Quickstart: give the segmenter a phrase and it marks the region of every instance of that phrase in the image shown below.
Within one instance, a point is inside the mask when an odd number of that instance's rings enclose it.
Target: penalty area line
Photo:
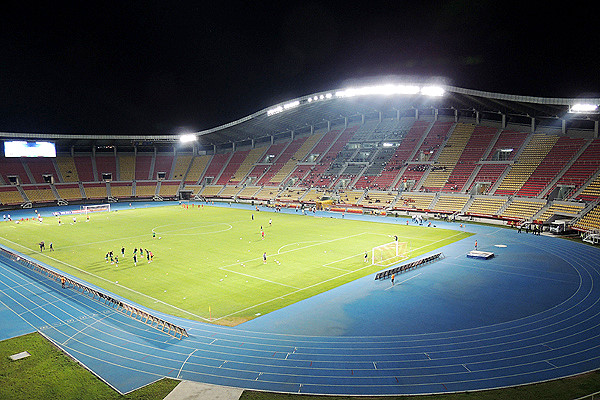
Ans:
[[[264,301],[234,312],[223,316],[218,318],[213,318],[213,320],[219,320],[233,316],[240,313],[272,302],[277,300],[282,299],[295,294],[299,292],[307,290],[317,286],[322,285],[328,282],[362,270],[373,266],[370,263],[369,265],[350,271],[316,283],[293,291]]]

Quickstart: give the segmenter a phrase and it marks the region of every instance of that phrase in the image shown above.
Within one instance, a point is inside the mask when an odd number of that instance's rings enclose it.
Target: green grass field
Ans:
[[[391,242],[396,234],[401,242],[406,242],[411,258],[467,237],[469,233],[433,228],[350,220],[338,218],[326,218],[221,207],[191,207],[187,209],[176,205],[171,206],[142,208],[92,214],[89,223],[80,215],[76,224],[71,217],[63,216],[60,226],[56,217],[46,218],[42,221],[4,222],[0,224],[0,243],[82,279],[153,309],[188,318],[227,325],[234,325],[315,295],[384,268],[364,261],[365,251],[370,255],[372,247]],[[155,255],[152,262],[139,258],[135,267],[132,258],[134,248],[148,249]],[[120,258],[118,266],[104,260],[109,250]],[[40,252],[39,241],[45,241],[46,251]],[[121,256],[121,247],[125,247],[125,257]],[[267,253],[267,262],[263,263],[263,253]],[[51,241],[55,250],[48,250]],[[266,237],[261,236],[261,225]]]

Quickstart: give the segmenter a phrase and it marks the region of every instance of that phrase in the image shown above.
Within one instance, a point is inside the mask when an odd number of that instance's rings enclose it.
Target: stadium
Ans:
[[[386,82],[310,94],[278,104],[219,127],[185,135],[85,135],[2,133],[4,154],[0,161],[0,200],[3,216],[0,232],[0,310],[2,340],[37,332],[120,394],[130,393],[165,378],[243,389],[285,393],[374,396],[435,394],[515,387],[585,374],[600,368],[599,298],[600,182],[598,98],[579,99],[518,96],[427,83]]]

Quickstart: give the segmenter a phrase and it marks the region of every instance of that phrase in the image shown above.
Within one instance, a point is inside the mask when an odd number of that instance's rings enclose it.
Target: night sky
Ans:
[[[350,80],[382,76],[444,78],[446,83],[459,87],[513,94],[552,97],[600,96],[597,20],[592,10],[563,2],[559,7],[543,2],[464,1],[326,2],[225,2],[126,1],[90,6],[89,1],[66,5],[30,6],[8,9],[2,16],[0,43],[0,132],[23,132],[102,134],[164,134],[208,129],[248,115],[276,103],[323,90],[342,87]]]

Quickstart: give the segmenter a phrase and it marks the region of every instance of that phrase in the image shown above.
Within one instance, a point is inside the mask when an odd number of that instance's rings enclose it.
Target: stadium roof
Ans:
[[[459,118],[479,116],[483,118],[513,120],[527,124],[533,117],[537,121],[548,121],[559,126],[565,121],[584,130],[597,131],[600,118],[598,108],[581,113],[573,113],[577,104],[600,105],[600,98],[549,98],[503,94],[467,89],[444,85],[439,86],[384,84],[341,89],[311,94],[278,104],[232,122],[210,129],[194,133],[199,146],[210,150],[214,147],[229,147],[234,143],[268,140],[273,136],[295,132],[305,132],[351,121],[383,117],[412,116],[416,112],[455,115]],[[56,141],[59,150],[65,151],[72,146],[82,147],[109,146],[125,147],[170,145],[179,141],[179,135],[112,135],[20,133],[5,133],[0,133],[3,139],[40,139]]]

